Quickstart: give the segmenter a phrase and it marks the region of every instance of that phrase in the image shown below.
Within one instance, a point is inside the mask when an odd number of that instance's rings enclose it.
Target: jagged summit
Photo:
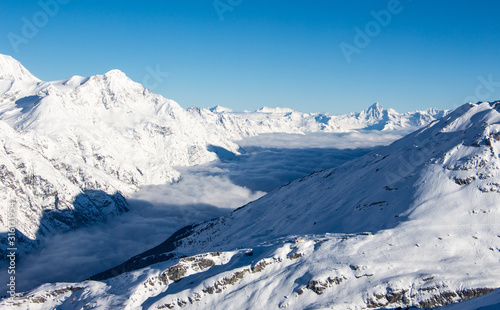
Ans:
[[[365,110],[360,113],[360,115],[364,116],[367,119],[375,119],[379,120],[384,117],[384,112],[387,113],[381,105],[377,102],[376,102]]]
[[[378,103],[380,102],[375,102],[375,103],[371,105],[368,109],[369,110],[383,110],[382,106]]]

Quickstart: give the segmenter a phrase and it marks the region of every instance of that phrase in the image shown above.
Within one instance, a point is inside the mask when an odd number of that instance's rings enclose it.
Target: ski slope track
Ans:
[[[185,227],[158,246],[86,281],[75,283],[45,284],[12,301],[3,300],[2,304],[17,309],[266,309],[352,309],[414,307],[426,308],[453,304],[494,291],[500,284],[500,102],[463,105],[440,119],[383,148],[330,170],[316,172],[279,188],[223,217]],[[498,290],[477,300],[477,304],[498,303]]]
[[[218,159],[214,150],[226,150],[237,155],[240,148],[235,141],[262,133],[343,132],[376,126],[379,130],[408,129],[420,127],[442,116],[446,112],[433,109],[400,114],[392,110],[385,110],[377,104],[364,111],[341,116],[332,116],[321,114],[306,114],[283,108],[264,108],[256,112],[234,113],[229,109],[218,106],[212,109],[192,108],[185,110],[175,102],[153,93],[128,78],[123,72],[116,70],[90,77],[74,76],[61,81],[45,82],[35,77],[17,61],[10,56],[0,55],[0,233],[3,237],[11,225],[8,221],[8,213],[16,212],[17,245],[20,254],[40,245],[45,235],[66,231],[105,220],[110,216],[127,211],[128,207],[125,198],[145,185],[164,184],[177,181],[181,175],[172,167],[196,165]],[[5,254],[7,238],[1,238],[0,251]]]

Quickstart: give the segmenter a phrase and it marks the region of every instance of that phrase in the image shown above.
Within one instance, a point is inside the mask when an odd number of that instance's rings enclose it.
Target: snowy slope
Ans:
[[[108,271],[93,277],[93,282],[46,284],[15,300],[14,308],[31,309],[93,307],[99,309],[121,308],[126,309],[277,309],[347,309],[417,307],[431,307],[449,304],[487,293],[500,286],[500,197],[500,102],[464,105],[438,121],[401,139],[388,146],[331,170],[317,172],[286,185],[226,216],[181,229],[162,244]]]
[[[306,114],[283,108],[264,108],[252,113],[236,113],[220,106],[210,109],[191,108],[186,110],[173,101],[156,94],[129,79],[123,72],[116,70],[90,77],[74,76],[61,81],[44,82],[35,77],[17,61],[8,56],[0,54],[0,234],[8,229],[7,214],[12,205],[16,210],[22,249],[28,250],[47,234],[72,229],[97,221],[105,220],[108,215],[120,213],[128,209],[122,196],[127,197],[141,186],[174,182],[181,176],[174,166],[188,166],[207,162],[218,158],[215,149],[225,149],[238,155],[239,146],[234,141],[247,137],[271,132],[298,133],[320,131],[346,131],[374,126],[378,129],[409,129],[419,127],[444,115],[443,111],[431,110],[401,115],[376,105],[363,112],[338,117],[316,114]],[[7,246],[0,242],[0,252]]]

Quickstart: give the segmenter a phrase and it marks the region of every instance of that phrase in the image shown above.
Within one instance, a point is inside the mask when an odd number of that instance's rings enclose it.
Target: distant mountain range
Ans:
[[[364,111],[338,116],[314,113],[307,114],[284,108],[263,108],[254,112],[237,113],[219,106],[211,109],[195,108],[184,109],[175,102],[152,92],[131,80],[121,71],[113,70],[105,74],[88,77],[75,76],[61,81],[44,82],[35,77],[17,61],[10,56],[0,55],[0,206],[0,230],[7,231],[7,213],[11,205],[17,208],[17,225],[20,249],[26,251],[37,245],[44,235],[58,231],[65,231],[105,219],[111,214],[117,214],[127,210],[126,197],[144,185],[163,184],[177,180],[180,175],[172,166],[188,166],[207,162],[217,158],[214,146],[238,154],[237,140],[263,133],[341,132],[364,129],[389,130],[405,128],[409,130],[423,126],[443,116],[446,112],[433,109],[400,114],[391,109],[387,110],[376,104]],[[7,249],[6,238],[1,238],[0,251]]]

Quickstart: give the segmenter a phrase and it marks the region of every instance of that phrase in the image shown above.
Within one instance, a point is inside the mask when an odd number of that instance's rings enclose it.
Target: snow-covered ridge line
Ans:
[[[18,210],[18,226],[21,249],[28,251],[46,234],[75,228],[86,223],[103,220],[109,215],[123,212],[126,208],[120,197],[126,197],[144,185],[163,184],[177,180],[180,175],[172,166],[189,166],[208,162],[218,158],[212,150],[216,147],[238,154],[237,140],[263,133],[341,132],[360,129],[390,130],[395,129],[413,129],[424,125],[444,115],[444,111],[432,110],[402,114],[375,105],[362,112],[339,116],[300,113],[289,109],[262,109],[254,113],[237,113],[221,107],[211,110],[200,108],[184,109],[174,101],[153,93],[118,70],[90,77],[74,76],[60,81],[44,82],[35,77],[17,61],[10,56],[0,55],[0,204],[0,231],[7,232],[7,206],[15,205]],[[0,243],[0,250],[5,250],[6,244]],[[75,223],[74,217],[86,219]]]

